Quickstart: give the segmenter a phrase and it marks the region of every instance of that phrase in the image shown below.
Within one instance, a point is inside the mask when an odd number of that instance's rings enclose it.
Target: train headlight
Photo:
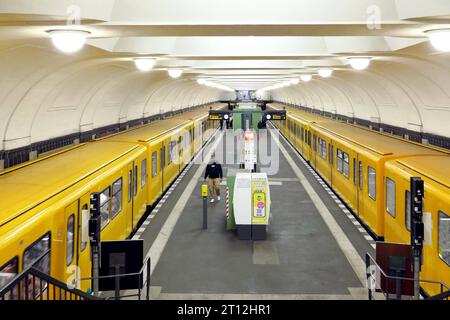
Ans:
[[[225,120],[228,120],[229,119],[229,115],[227,114],[225,114],[224,117]]]
[[[272,118],[270,114],[267,114],[266,116],[266,120],[270,120]]]

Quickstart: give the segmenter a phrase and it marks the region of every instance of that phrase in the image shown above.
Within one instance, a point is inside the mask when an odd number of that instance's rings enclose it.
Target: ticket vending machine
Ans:
[[[268,228],[270,212],[270,192],[267,175],[266,173],[237,173],[234,186],[233,209],[238,238],[242,240],[265,240]]]

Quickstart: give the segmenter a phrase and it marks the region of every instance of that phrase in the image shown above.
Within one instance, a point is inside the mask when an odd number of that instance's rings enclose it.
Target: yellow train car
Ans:
[[[181,154],[187,152],[187,159],[191,158],[198,148],[193,148],[194,138],[190,136],[195,124],[201,127],[207,126],[206,108],[202,108],[185,115],[159,121],[105,138],[75,146],[49,156],[0,172],[0,253],[0,287],[4,286],[16,274],[31,266],[42,253],[50,252],[36,265],[40,270],[61,281],[69,283],[78,278],[89,278],[91,274],[91,255],[87,229],[90,212],[90,195],[94,192],[100,193],[101,233],[101,240],[118,240],[128,238],[138,226],[139,221],[145,213],[148,206],[154,202],[174,179],[186,162],[182,160]],[[76,284],[83,291],[89,292],[91,284],[89,280]],[[207,135],[199,136],[202,142]]]
[[[332,121],[331,119],[325,118],[315,114],[305,112],[288,106],[284,107],[279,104],[268,104],[268,107],[277,110],[286,109],[287,113],[287,119],[279,122],[274,122],[274,124],[283,134],[293,144],[304,158],[309,162],[313,156],[312,149],[313,139],[310,126],[315,123],[322,123]]]
[[[39,256],[50,250],[49,254],[39,262],[38,269],[64,282],[70,282],[78,277],[89,277],[91,272],[90,249],[88,238],[87,221],[89,217],[90,193],[99,192],[101,201],[101,236],[103,240],[124,239],[130,234],[138,218],[139,208],[146,205],[145,199],[146,187],[135,165],[142,162],[146,155],[145,148],[135,143],[114,144],[106,142],[88,143],[45,159],[31,162],[25,165],[2,172],[0,176],[0,189],[2,193],[0,200],[0,272],[0,286],[4,285],[13,275],[31,266]],[[90,283],[80,283],[81,290],[89,291]],[[1,274],[7,269],[8,274]]]
[[[429,217],[428,225],[429,239],[424,251],[424,264],[421,276],[425,279],[442,282],[449,286],[450,281],[449,260],[449,212],[450,198],[448,172],[450,168],[450,153],[443,149],[423,145],[390,135],[375,132],[359,126],[324,118],[323,121],[308,121],[306,125],[311,135],[310,154],[305,154],[303,147],[292,133],[296,131],[289,122],[277,125],[291,141],[303,156],[328,183],[333,189],[373,232],[377,236],[391,242],[410,243],[410,236],[406,220],[408,216],[406,198],[409,191],[409,177],[418,176],[425,180],[425,209]],[[296,110],[287,116],[294,122],[307,117],[309,113]],[[422,284],[423,288],[431,294],[438,293],[441,288],[436,285]]]
[[[214,123],[210,122],[207,115],[208,108],[201,108],[196,110],[190,111],[165,120],[159,121],[102,139],[102,141],[119,142],[133,142],[142,144],[147,148],[148,160],[137,169],[146,171],[150,185],[147,191],[147,203],[150,207],[157,201],[195,154],[211,136]],[[143,209],[141,216],[146,212]]]
[[[318,124],[311,124],[311,131],[313,136],[311,164],[324,178],[329,177],[328,181],[333,188],[348,205],[379,238],[383,238],[385,229],[383,204],[385,199],[385,193],[383,187],[384,168],[386,161],[397,158],[415,155],[441,155],[445,153],[434,148],[422,146],[416,143],[399,139],[356,126],[336,121],[329,121]],[[332,166],[325,166],[323,157],[327,151],[333,153]]]
[[[450,167],[450,156],[429,156],[425,157],[409,157],[390,161],[386,163],[384,187],[386,194],[386,200],[384,204],[385,224],[386,222],[385,240],[390,242],[411,243],[410,236],[411,225],[410,216],[411,212],[410,203],[410,177],[420,177],[424,182],[424,213],[425,237],[423,253],[423,264],[421,274],[421,279],[431,280],[445,283],[450,287],[450,179],[449,175]],[[422,287],[430,294],[437,294],[442,291],[439,285],[427,283],[421,283]]]

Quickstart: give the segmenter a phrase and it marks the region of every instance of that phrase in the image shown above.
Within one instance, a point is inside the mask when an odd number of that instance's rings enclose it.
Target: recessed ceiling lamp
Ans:
[[[87,36],[89,35],[89,31],[75,30],[51,30],[47,31],[50,36],[52,41],[56,48],[65,53],[73,53],[81,49],[84,45],[86,41]]]
[[[197,83],[201,85],[204,85],[206,83],[206,79],[200,78],[198,80],[197,78]]]
[[[319,75],[324,78],[327,78],[331,76],[333,72],[333,69],[327,68],[322,68],[318,70]]]
[[[429,39],[432,45],[438,50],[446,52],[450,52],[450,29],[435,29],[437,30],[433,30],[425,31],[425,32]]]
[[[369,65],[371,61],[372,58],[370,57],[350,57],[348,59],[352,67],[357,70],[362,70],[366,69]]]
[[[299,83],[299,79],[297,78],[292,79],[290,80],[291,84],[296,85],[300,84]]]
[[[182,75],[183,71],[182,69],[170,69],[169,68],[168,73],[171,78],[178,78]]]
[[[140,71],[147,72],[151,70],[154,66],[156,62],[156,59],[150,58],[136,58],[135,57],[134,62],[136,66]]]
[[[311,75],[307,74],[303,75],[301,75],[301,80],[305,82],[307,82],[311,81],[312,77]]]

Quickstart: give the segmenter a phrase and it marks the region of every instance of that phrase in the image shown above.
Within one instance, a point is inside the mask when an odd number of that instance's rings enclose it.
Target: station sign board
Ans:
[[[276,120],[274,121],[286,120],[286,111],[284,110],[279,110],[275,111],[271,110],[272,111],[264,111],[264,118],[266,121],[269,120]]]

